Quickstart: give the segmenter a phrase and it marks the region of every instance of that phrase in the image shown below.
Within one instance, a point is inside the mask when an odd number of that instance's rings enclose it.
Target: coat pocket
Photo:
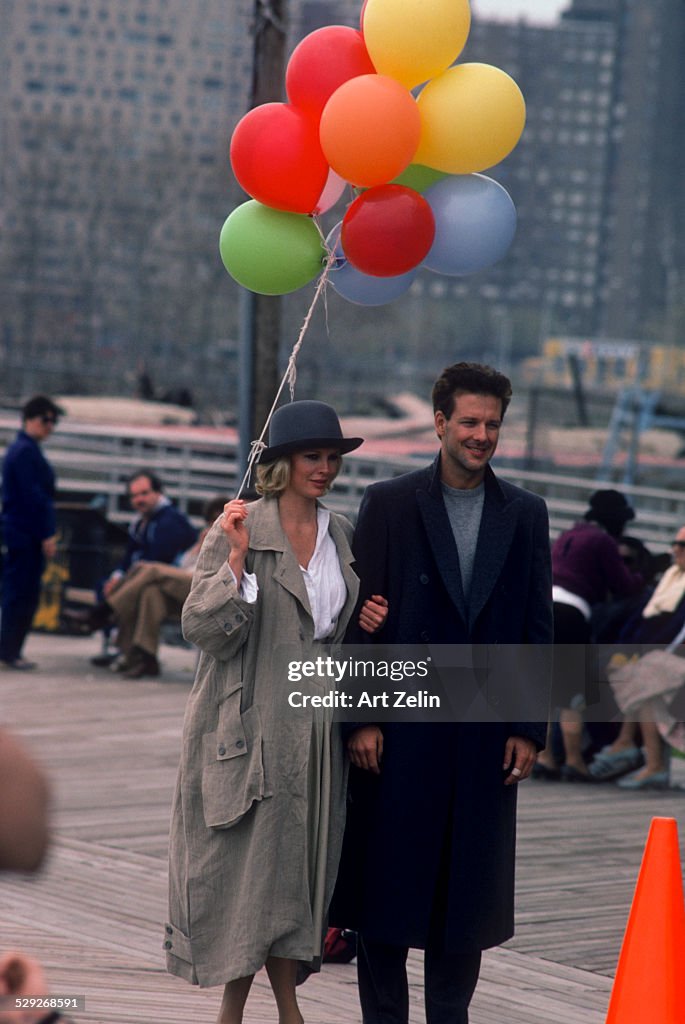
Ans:
[[[258,708],[253,706],[241,713],[240,709],[241,691],[240,687],[223,700],[220,706],[217,730],[204,736],[204,764],[202,782],[202,795],[205,824],[210,828],[225,829],[237,824],[255,803],[270,795],[265,789],[262,749],[262,731]]]

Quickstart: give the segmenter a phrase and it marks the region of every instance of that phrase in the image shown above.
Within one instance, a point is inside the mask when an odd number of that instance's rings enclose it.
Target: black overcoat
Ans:
[[[523,735],[544,746],[546,722],[424,724],[403,722],[383,724],[384,750],[380,776],[352,768],[345,843],[331,921],[363,931],[368,939],[424,949],[429,933],[438,928],[449,949],[469,951],[499,944],[513,934],[516,785],[504,786],[503,753],[508,735]],[[468,610],[463,594],[457,549],[442,496],[438,457],[432,466],[368,487],[362,502],[353,546],[362,600],[372,594],[385,594],[390,607],[385,627],[373,638],[376,642],[410,644],[517,643],[552,644],[551,570],[547,509],[542,499],[499,479],[488,466]]]

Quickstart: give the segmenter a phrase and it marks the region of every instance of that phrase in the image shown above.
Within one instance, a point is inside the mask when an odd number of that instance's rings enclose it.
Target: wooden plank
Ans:
[[[166,904],[166,858],[168,819],[177,766],[182,716],[195,665],[194,651],[164,647],[165,677],[152,681],[126,681],[111,673],[93,670],[87,659],[98,650],[96,638],[33,636],[26,652],[42,665],[31,675],[4,673],[0,684],[1,718],[23,736],[50,773],[54,792],[54,846],[46,868],[36,880],[9,876],[0,879],[0,946],[30,949],[45,963],[54,993],[87,994],[87,1010],[75,1018],[85,1024],[172,1024],[216,1017],[220,991],[201,991],[165,974],[161,946]],[[472,1024],[602,1024],[650,819],[655,814],[677,817],[683,842],[684,789],[660,793],[628,793],[611,786],[585,786],[536,782],[523,785],[520,795],[516,937],[504,948],[487,952],[471,1016]],[[356,1024],[360,1019],[353,966],[330,966],[302,988],[302,1005],[308,1024]],[[267,980],[260,974],[250,999],[248,1019],[254,1024],[269,1024],[276,1018]],[[409,955],[411,1024],[423,1021],[421,954]],[[674,765],[679,779],[685,779],[685,761]]]

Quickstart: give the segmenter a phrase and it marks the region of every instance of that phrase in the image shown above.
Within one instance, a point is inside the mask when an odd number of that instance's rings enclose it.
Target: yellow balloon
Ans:
[[[378,73],[394,78],[410,89],[441,73],[455,61],[466,43],[470,26],[470,10],[468,0],[368,0],[363,15],[363,35],[369,55]]]
[[[451,68],[425,86],[417,100],[422,119],[422,136],[413,161],[450,174],[467,174],[486,170],[504,159],[516,146],[525,125],[525,102],[520,89],[513,79],[502,70],[491,65],[472,63]]]

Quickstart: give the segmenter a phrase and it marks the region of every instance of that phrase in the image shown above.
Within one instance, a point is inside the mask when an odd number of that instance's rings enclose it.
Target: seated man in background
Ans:
[[[171,617],[180,618],[181,609],[190,589],[193,574],[202,542],[207,532],[230,499],[224,496],[218,496],[207,503],[204,511],[205,527],[196,541],[181,557],[177,565],[168,565],[161,562],[139,560],[132,565],[117,587],[112,590],[104,605],[97,608],[95,614],[100,616],[102,624],[115,624],[118,630],[118,642],[121,658],[117,663],[127,678],[137,679],[147,676],[157,677],[160,671],[157,656],[161,626],[164,620]]]
[[[128,494],[131,505],[138,514],[129,527],[129,540],[126,553],[121,562],[104,582],[98,594],[99,603],[92,611],[85,614],[84,621],[94,630],[110,625],[112,611],[108,604],[117,592],[126,585],[135,569],[145,563],[161,563],[171,566],[195,543],[197,532],[185,515],[178,510],[163,493],[163,485],[154,472],[141,468],[128,479]],[[129,664],[126,652],[120,668],[132,671],[138,662],[143,661],[145,669],[138,675],[157,674],[159,670],[150,659],[134,653],[133,662]],[[91,660],[98,666],[107,666],[117,657],[106,653]]]
[[[130,504],[138,514],[129,527],[129,541],[125,557],[104,583],[102,589],[104,598],[108,599],[121,584],[128,570],[139,561],[154,561],[171,564],[195,542],[197,532],[185,515],[178,510],[163,493],[163,484],[153,472],[144,469],[135,472],[128,480],[128,492]]]
[[[157,677],[160,671],[157,655],[162,623],[169,618],[180,618],[181,608],[189,592],[193,574],[202,542],[209,528],[222,511],[229,497],[219,496],[207,502],[204,512],[206,526],[192,546],[182,554],[174,566],[163,562],[137,559],[113,587],[108,588],[108,596],[86,615],[86,620],[92,629],[116,627],[119,654],[114,667],[128,678]],[[92,661],[99,665],[107,665],[111,659],[99,656]]]

